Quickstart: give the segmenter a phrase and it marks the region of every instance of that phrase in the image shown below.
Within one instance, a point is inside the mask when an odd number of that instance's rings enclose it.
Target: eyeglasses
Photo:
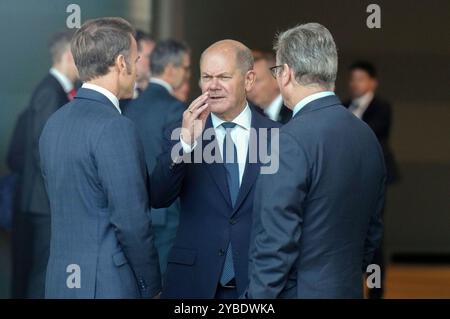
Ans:
[[[273,77],[276,79],[276,78],[278,74],[278,70],[279,68],[283,68],[285,66],[283,65],[276,65],[274,66],[269,68],[270,71]]]

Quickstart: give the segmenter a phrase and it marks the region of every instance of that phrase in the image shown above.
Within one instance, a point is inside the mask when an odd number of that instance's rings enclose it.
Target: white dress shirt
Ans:
[[[152,77],[150,80],[150,83],[153,83],[158,84],[162,86],[171,94],[173,94],[173,89],[171,85],[167,82],[161,79]]]
[[[230,132],[231,138],[236,147],[237,153],[237,157],[239,168],[239,183],[241,184],[247,160],[248,146],[250,137],[251,125],[251,119],[252,115],[248,103],[243,111],[234,119],[230,122],[237,124]],[[217,140],[222,159],[223,157],[223,145],[226,134],[226,129],[220,124],[227,122],[214,115],[216,114],[211,113],[212,124],[215,131],[215,135]],[[191,146],[186,143],[180,138],[184,153],[189,153],[193,151],[197,145],[197,142],[194,142],[194,146]]]
[[[120,114],[121,113],[122,113],[120,108],[119,105],[119,101],[118,99],[113,93],[106,89],[97,85],[90,83],[84,83],[82,86],[82,88],[89,89],[96,91],[101,94],[107,97],[113,104]]]
[[[320,92],[310,95],[299,101],[293,109],[293,116],[292,114],[293,118],[304,106],[313,101],[327,96],[335,95],[335,93],[331,91],[322,91],[324,92]]]
[[[353,100],[349,108],[350,111],[356,116],[361,119],[366,111],[374,96],[373,92],[367,92],[367,93],[360,97]]]
[[[63,74],[61,72],[54,68],[51,68],[49,71],[50,74],[53,75],[63,88],[64,91],[68,94],[74,87],[73,83]]]
[[[283,104],[283,102],[281,94],[275,98],[272,102],[264,111],[264,112],[271,120],[276,121],[277,121],[280,113],[281,108]]]

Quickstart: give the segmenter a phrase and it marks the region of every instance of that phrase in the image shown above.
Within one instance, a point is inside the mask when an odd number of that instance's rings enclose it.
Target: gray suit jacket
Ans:
[[[46,290],[46,298],[127,298],[152,297],[160,291],[161,287],[158,259],[154,246],[150,219],[148,215],[149,206],[144,156],[140,140],[132,122],[120,114],[106,97],[95,91],[81,88],[75,99],[53,114],[47,122],[40,139],[40,148],[41,166],[50,203],[52,223],[50,256],[47,269]],[[77,284],[75,277],[79,273],[80,288],[71,288],[70,282]],[[73,272],[74,267],[79,267],[80,272]]]
[[[246,296],[252,298],[361,298],[363,294],[362,275],[381,239],[382,231],[380,213],[384,204],[385,182],[385,170],[381,148],[375,136],[369,127],[344,108],[336,96],[329,96],[312,101],[297,113],[291,121],[281,128],[279,140],[279,150],[271,149],[279,155],[280,163],[277,174],[260,176],[255,191],[253,238],[250,253],[250,283]]]

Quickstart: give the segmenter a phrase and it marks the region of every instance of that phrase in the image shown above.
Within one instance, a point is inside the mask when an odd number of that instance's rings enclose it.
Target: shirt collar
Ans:
[[[321,92],[315,93],[306,97],[298,102],[293,109],[293,116],[292,114],[293,118],[304,106],[313,101],[327,96],[335,95],[335,93],[331,91],[325,91]]]
[[[108,90],[104,88],[94,84],[90,83],[83,83],[82,88],[89,89],[96,91],[101,94],[102,94],[108,98],[119,112],[120,113],[122,113],[119,106],[119,101],[117,97],[112,93]]]
[[[232,122],[247,130],[250,130],[251,126],[251,111],[247,103],[243,111],[235,118],[230,122]],[[211,118],[214,129],[217,129],[222,123],[226,122],[213,113],[211,113]]]
[[[353,100],[352,102],[361,107],[367,107],[370,103],[372,100],[374,96],[374,93],[369,91],[365,94]]]
[[[55,68],[52,67],[49,71],[50,74],[53,75],[63,88],[63,90],[67,93],[69,93],[74,87],[73,83],[69,80],[67,76],[66,76]]]
[[[281,94],[274,99],[270,105],[266,108],[264,112],[267,114],[270,119],[276,121],[281,108],[283,102]]]
[[[150,80],[150,83],[153,83],[158,84],[162,86],[171,94],[173,93],[173,89],[171,85],[167,82],[159,78],[152,77]]]

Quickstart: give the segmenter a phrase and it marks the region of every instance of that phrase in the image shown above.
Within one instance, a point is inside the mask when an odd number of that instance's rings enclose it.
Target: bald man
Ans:
[[[200,83],[203,94],[195,100],[183,114],[181,133],[167,132],[172,135],[152,174],[152,205],[156,208],[167,207],[179,196],[181,207],[180,220],[176,240],[168,259],[168,265],[163,291],[163,298],[206,298],[229,299],[236,298],[243,293],[248,282],[248,255],[252,214],[254,185],[261,170],[261,157],[257,156],[252,160],[250,154],[258,154],[257,145],[268,145],[270,141],[271,131],[280,125],[249,109],[246,97],[247,93],[254,85],[253,58],[250,50],[244,44],[231,40],[224,40],[214,44],[203,52],[200,63],[201,78]]]

